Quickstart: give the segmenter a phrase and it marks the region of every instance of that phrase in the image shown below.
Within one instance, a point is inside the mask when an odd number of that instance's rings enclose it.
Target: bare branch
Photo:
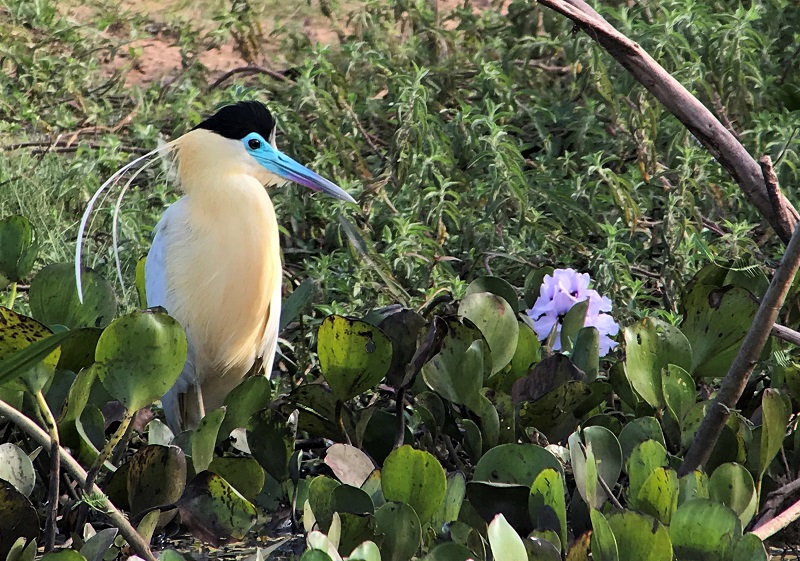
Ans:
[[[738,141],[707,108],[636,43],[617,30],[581,0],[540,0],[540,3],[566,16],[593,38],[630,72],[632,76],[654,95],[703,145],[728,172],[776,232],[784,243],[788,243],[800,217],[797,211],[783,195],[778,193],[776,206],[770,199],[761,169],[758,164]]]
[[[782,260],[773,277],[740,348],[723,381],[716,398],[710,406],[695,436],[679,471],[679,477],[705,465],[720,435],[725,422],[741,396],[752,371],[767,339],[774,327],[777,316],[800,264],[800,227],[796,227]]]

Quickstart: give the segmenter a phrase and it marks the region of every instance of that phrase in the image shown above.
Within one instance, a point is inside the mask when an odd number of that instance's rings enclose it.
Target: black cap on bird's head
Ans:
[[[273,140],[276,126],[275,119],[265,105],[257,101],[241,101],[235,104],[224,106],[213,115],[200,123],[194,129],[205,129],[229,139],[240,140],[252,133],[259,133],[264,139]]]

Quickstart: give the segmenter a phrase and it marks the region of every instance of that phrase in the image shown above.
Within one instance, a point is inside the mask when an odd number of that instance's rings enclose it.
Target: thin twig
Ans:
[[[125,517],[110,501],[106,501],[106,508],[103,512],[112,524],[119,529],[121,534],[128,542],[137,555],[148,561],[156,561],[155,557],[150,550],[149,546],[130,524]],[[49,435],[40,428],[25,415],[4,401],[0,400],[0,415],[7,418],[25,432],[49,453],[51,453],[51,441]],[[80,465],[64,448],[59,448],[62,467],[83,487],[86,480],[86,473]],[[98,494],[103,493],[101,489],[94,484],[90,491]]]
[[[291,84],[296,83],[291,78],[279,72],[260,66],[246,66],[235,68],[226,72],[216,80],[209,86],[210,91],[217,88],[223,83],[232,77],[237,74],[244,74],[248,75],[253,74],[263,74],[271,77],[277,80]]]
[[[613,493],[609,486],[604,480],[599,473],[597,475],[598,481],[611,502],[617,509],[623,510],[623,507],[617,498]]]
[[[772,279],[740,348],[723,381],[716,398],[709,408],[695,436],[679,471],[680,477],[705,465],[721,433],[723,426],[742,394],[753,369],[770,333],[800,264],[800,225],[792,235],[783,258]]]
[[[757,536],[763,541],[772,536],[799,518],[800,518],[800,499],[780,514],[762,525],[757,527],[751,532]]]
[[[756,206],[784,243],[788,243],[800,217],[797,211],[783,195],[779,194],[777,207],[771,203],[760,167],[747,151],[707,108],[635,42],[621,33],[582,0],[540,0],[542,4],[566,16],[595,40],[629,71],[631,75],[653,94],[705,147],[736,181],[748,199]]]
[[[772,326],[771,333],[774,336],[782,340],[793,344],[800,347],[800,332],[791,329],[780,324],[777,323]]]

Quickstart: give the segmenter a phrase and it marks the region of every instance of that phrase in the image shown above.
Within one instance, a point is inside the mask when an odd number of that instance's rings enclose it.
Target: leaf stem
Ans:
[[[48,491],[48,509],[45,527],[45,535],[44,552],[48,553],[55,548],[56,524],[58,512],[60,492],[60,446],[59,435],[56,421],[41,390],[35,393],[36,400],[50,437],[50,467]]]
[[[95,460],[87,473],[86,482],[84,486],[84,492],[88,492],[95,480],[99,472],[103,465],[110,456],[117,445],[123,438],[127,431],[128,427],[132,420],[134,413],[126,409],[119,426],[112,437],[106,444],[101,452]]]
[[[12,282],[9,289],[10,291],[7,302],[6,308],[13,309],[13,305],[16,299],[17,293],[17,282]]]

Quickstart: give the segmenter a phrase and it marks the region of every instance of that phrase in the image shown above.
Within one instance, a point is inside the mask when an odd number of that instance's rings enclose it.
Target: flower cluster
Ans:
[[[553,347],[554,352],[561,349],[560,333],[564,316],[576,303],[589,300],[584,326],[592,326],[598,329],[600,336],[599,355],[604,356],[619,344],[610,338],[619,333],[619,326],[608,313],[612,308],[611,300],[588,287],[591,280],[589,274],[581,274],[570,268],[555,270],[552,275],[546,275],[541,286],[540,294],[534,305],[527,313],[533,320],[535,331],[539,340],[545,340],[555,328],[557,333]]]

